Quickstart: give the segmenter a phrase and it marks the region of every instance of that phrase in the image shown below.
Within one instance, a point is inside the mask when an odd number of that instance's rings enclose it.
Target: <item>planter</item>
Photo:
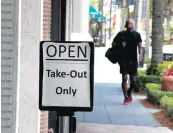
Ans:
[[[173,76],[163,76],[161,83],[162,87],[162,90],[165,91],[173,91]]]
[[[162,79],[161,83],[162,87],[162,90],[165,91],[173,91],[173,69],[171,69],[173,68],[169,69],[165,71],[163,76]]]

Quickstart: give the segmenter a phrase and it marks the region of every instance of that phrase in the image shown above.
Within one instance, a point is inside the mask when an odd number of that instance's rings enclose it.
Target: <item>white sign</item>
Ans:
[[[93,89],[91,85],[91,79],[92,75],[90,75],[90,68],[92,64],[91,63],[91,48],[90,43],[86,42],[66,42],[62,43],[58,42],[45,42],[41,44],[42,56],[42,75],[42,92],[41,96],[42,95],[41,99],[43,108],[44,107],[71,107],[90,108],[91,106],[91,89]]]

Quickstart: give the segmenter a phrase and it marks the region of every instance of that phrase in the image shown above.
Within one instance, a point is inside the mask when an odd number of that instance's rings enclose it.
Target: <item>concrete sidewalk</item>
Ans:
[[[133,126],[119,126],[113,125],[97,124],[79,124],[77,125],[77,129],[76,133],[173,133],[172,131],[165,127],[149,127]]]
[[[89,123],[106,124],[123,125],[142,126],[151,126],[160,127],[161,125],[154,118],[151,113],[154,113],[160,111],[158,110],[145,108],[140,102],[139,99],[143,99],[147,97],[139,96],[133,96],[133,102],[129,105],[124,105],[123,102],[124,99],[122,91],[121,86],[120,84],[106,83],[97,83],[95,84],[94,97],[94,108],[93,112],[80,112],[76,113],[78,123]]]

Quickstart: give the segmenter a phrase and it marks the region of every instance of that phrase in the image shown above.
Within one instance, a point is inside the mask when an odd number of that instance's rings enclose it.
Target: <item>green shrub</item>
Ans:
[[[172,117],[173,117],[173,92],[166,92],[161,90],[161,86],[160,84],[148,83],[145,85],[147,89],[147,96],[150,102],[154,103],[155,104],[160,105],[165,108]]]
[[[138,74],[140,78],[141,76],[141,79],[144,83],[145,84],[149,82],[150,83],[160,83],[161,79],[161,76],[151,75],[146,75],[146,72],[143,70],[138,70]]]
[[[161,89],[161,85],[160,84],[150,83],[146,83],[146,89],[147,87],[149,91],[154,92],[162,90]]]
[[[145,90],[145,84],[144,79],[146,75],[144,70],[138,70],[138,80],[137,85],[138,87],[140,92],[146,91]]]
[[[151,93],[155,93],[153,94],[160,96],[160,94],[162,98],[164,96],[171,97],[173,98],[173,92],[169,92],[163,91],[161,89],[161,85],[159,84],[152,83],[148,83],[146,84],[147,92]]]
[[[156,73],[154,75],[158,76],[162,76],[164,72],[164,71],[168,69],[168,67],[173,67],[173,62],[171,61],[164,61],[164,62],[160,64],[156,67],[152,68],[154,69],[154,73]],[[147,71],[146,72],[149,73],[151,72],[147,72],[151,70],[148,70],[151,68],[151,64],[149,64],[151,63],[147,64]]]
[[[145,76],[146,74],[145,70],[138,70],[139,77],[140,76]]]
[[[160,83],[161,81],[161,77],[159,76],[149,75],[145,75],[141,77],[141,79],[144,84],[147,83]]]
[[[151,58],[145,58],[144,63],[148,65],[149,64],[151,64]]]
[[[162,40],[167,41],[169,41],[171,39],[167,37],[163,37],[165,38]]]
[[[173,97],[171,97],[165,96],[161,98],[160,101],[160,105],[165,108],[172,117],[173,117]]]
[[[166,92],[161,90],[161,85],[160,84],[148,83],[146,85],[147,91],[147,95],[150,101],[154,103],[155,104],[160,104],[160,99],[165,96],[170,97],[172,97],[173,99],[173,92]]]
[[[161,91],[161,85],[159,84],[149,83],[148,82],[145,86],[147,90],[147,96],[149,100],[150,101],[155,104],[159,104],[159,100],[161,97],[162,96]]]
[[[141,70],[138,71],[140,83],[140,90],[145,91],[145,84],[148,83],[160,83],[161,81],[161,76],[150,75],[146,75],[145,71]]]
[[[164,62],[158,65],[156,69],[157,71],[157,75],[158,75],[162,76],[164,72],[164,71],[168,69],[168,67],[173,67],[173,62],[171,61],[164,61]]]

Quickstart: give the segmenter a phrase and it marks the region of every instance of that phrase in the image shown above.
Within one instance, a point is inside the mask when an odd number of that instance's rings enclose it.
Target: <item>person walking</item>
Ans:
[[[140,33],[136,32],[134,29],[134,21],[132,20],[127,20],[125,26],[126,30],[118,33],[113,40],[112,46],[115,45],[121,45],[121,56],[119,61],[118,62],[118,63],[120,67],[120,72],[122,75],[122,88],[124,95],[124,104],[129,104],[131,101],[132,103],[132,90],[135,89],[136,91],[137,87],[135,81],[138,74],[137,72],[138,66],[138,55],[139,53],[139,60],[142,60],[142,41]],[[128,74],[130,78],[130,87],[128,88],[127,82],[128,80]],[[137,53],[138,50],[138,54]]]

